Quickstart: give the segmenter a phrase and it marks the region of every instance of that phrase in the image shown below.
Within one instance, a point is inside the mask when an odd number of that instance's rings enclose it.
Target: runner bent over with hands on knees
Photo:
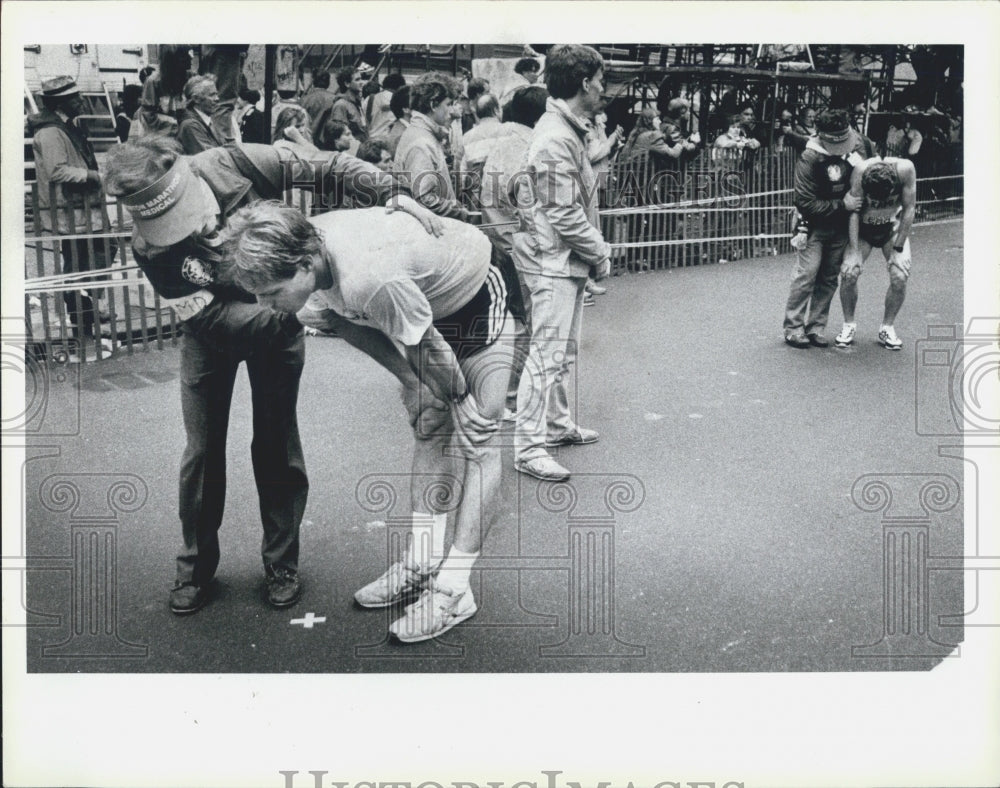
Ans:
[[[260,203],[238,212],[230,221],[225,240],[226,276],[278,311],[296,312],[303,324],[337,333],[393,373],[403,385],[403,398],[415,436],[411,488],[413,511],[411,542],[404,558],[354,595],[360,606],[384,608],[420,595],[389,628],[404,643],[434,638],[475,614],[477,608],[468,580],[490,520],[501,474],[500,449],[491,442],[503,411],[512,357],[511,337],[497,342],[508,323],[506,290],[500,270],[491,265],[491,242],[478,228],[444,217],[441,237],[427,235],[413,217],[370,209],[330,213],[307,220],[299,212],[275,203]],[[449,508],[455,508],[454,540],[446,557],[443,551]]]

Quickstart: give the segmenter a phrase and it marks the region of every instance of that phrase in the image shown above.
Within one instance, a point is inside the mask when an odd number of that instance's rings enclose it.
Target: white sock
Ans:
[[[409,563],[424,569],[434,568],[440,563],[444,556],[444,549],[445,533],[447,525],[447,515],[413,512],[411,522],[411,539],[408,553]]]
[[[461,593],[468,589],[471,571],[480,554],[479,551],[468,553],[452,546],[447,557],[444,562],[435,582],[449,590]]]

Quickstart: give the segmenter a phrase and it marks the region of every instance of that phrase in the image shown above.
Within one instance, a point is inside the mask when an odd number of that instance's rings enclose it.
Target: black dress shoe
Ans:
[[[205,588],[189,583],[182,583],[175,586],[170,593],[170,610],[177,615],[185,615],[194,613],[201,609],[208,602],[208,596]]]
[[[273,607],[280,608],[291,607],[301,598],[302,588],[296,571],[291,569],[280,567],[267,567],[267,600]]]
[[[805,349],[809,348],[811,344],[809,339],[802,332],[793,332],[785,335],[784,341],[789,345],[799,349]]]
[[[821,334],[815,333],[810,333],[808,336],[808,340],[810,344],[816,347],[825,348],[830,346],[830,342],[826,337]]]

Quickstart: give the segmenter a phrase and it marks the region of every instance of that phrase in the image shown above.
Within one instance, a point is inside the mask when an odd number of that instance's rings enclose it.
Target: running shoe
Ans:
[[[835,339],[835,346],[841,348],[845,348],[853,344],[855,340],[856,330],[856,323],[845,323],[841,331]]]
[[[405,614],[390,625],[390,633],[402,642],[407,643],[418,642],[437,637],[470,618],[478,611],[471,588],[467,587],[462,593],[435,585],[426,589],[418,600],[406,608]]]
[[[430,577],[430,573],[421,573],[417,568],[408,566],[401,561],[392,564],[386,572],[378,578],[357,591],[354,596],[358,604],[367,608],[384,608],[395,604],[407,596],[422,589]]]
[[[880,330],[878,336],[878,343],[883,346],[891,350],[897,351],[901,349],[903,345],[902,341],[897,337],[893,326],[883,326]]]

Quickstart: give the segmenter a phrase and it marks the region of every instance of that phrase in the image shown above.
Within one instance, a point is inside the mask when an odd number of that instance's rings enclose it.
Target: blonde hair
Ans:
[[[239,210],[230,217],[221,235],[222,259],[220,278],[251,291],[292,278],[306,263],[324,255],[325,246],[321,234],[300,211],[277,201],[258,201]]]

